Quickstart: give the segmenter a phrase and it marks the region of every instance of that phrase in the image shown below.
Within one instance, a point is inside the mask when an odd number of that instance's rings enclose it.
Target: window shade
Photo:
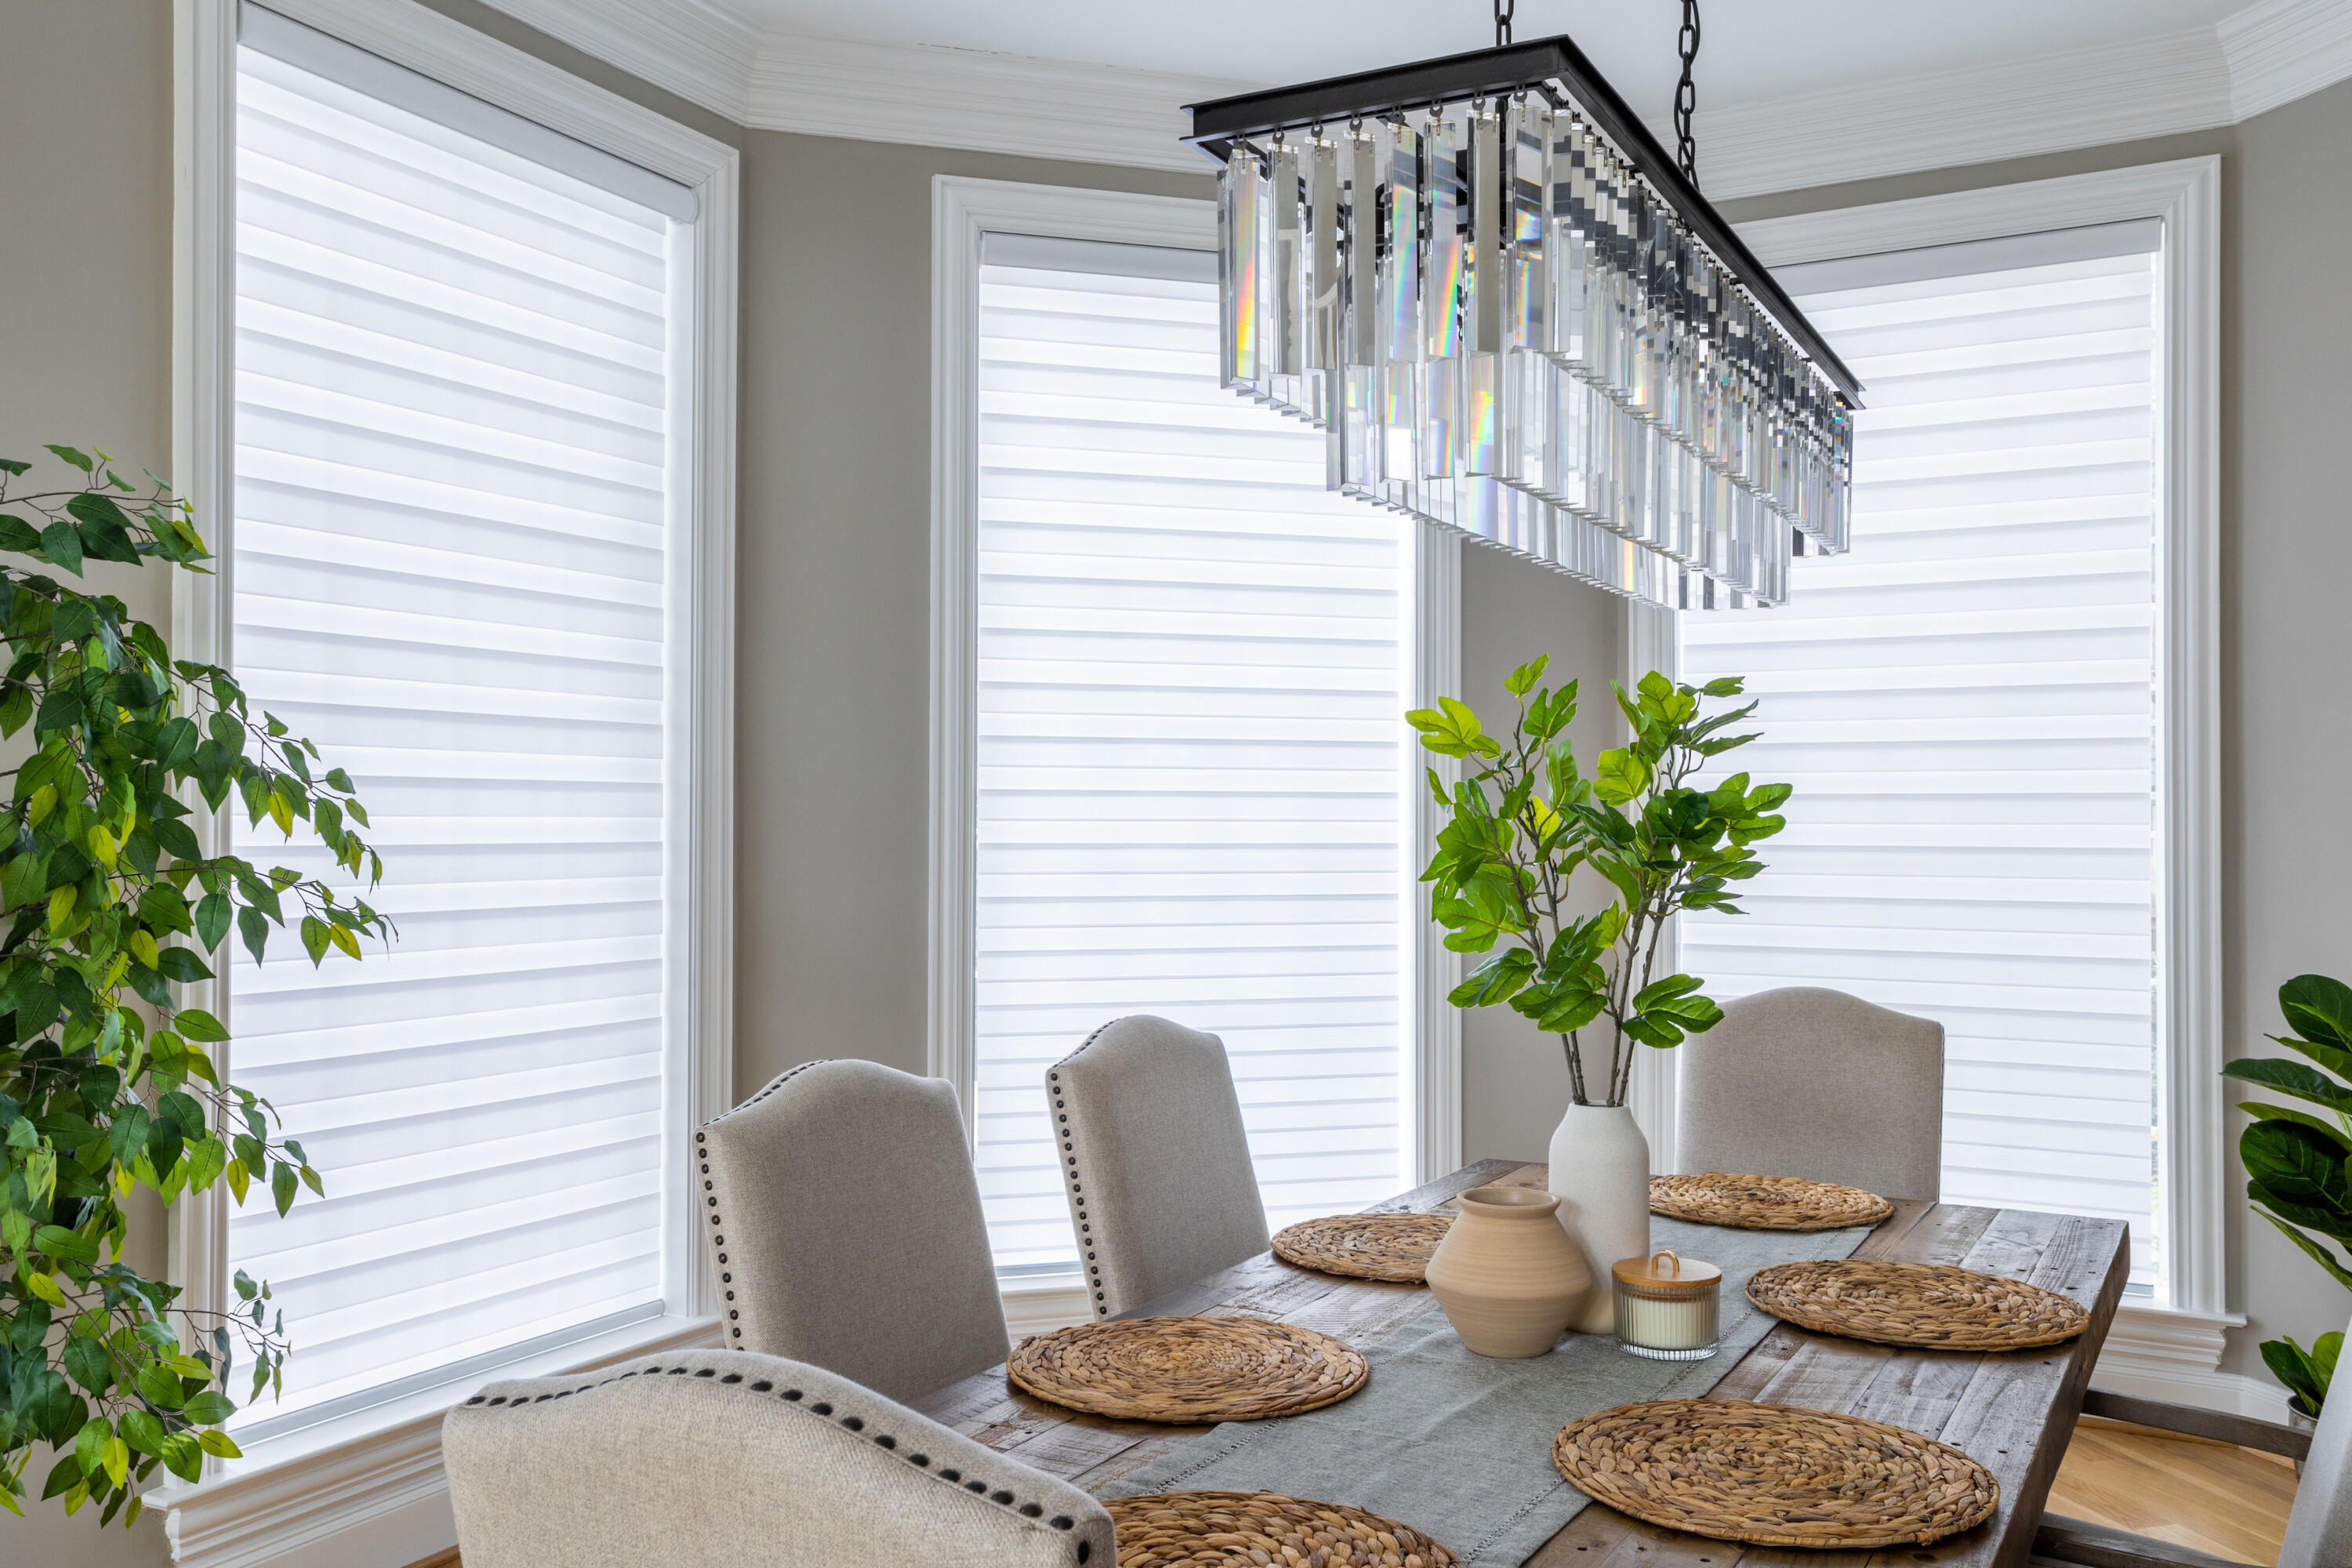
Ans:
[[[1691,914],[1682,921],[1685,964],[1727,997],[1792,983],[1830,985],[1946,1025],[1948,1047],[1943,1195],[1948,1202],[2070,1211],[2130,1222],[2135,1284],[2157,1287],[2154,1140],[2157,955],[2154,935],[2154,258],[2144,235],[2137,253],[2023,267],[1980,255],[1968,272],[1822,291],[1791,290],[1869,389],[1858,428],[1853,553],[1799,561],[1784,609],[1680,616],[1685,679],[1745,675],[1764,739],[1734,755],[1758,779],[1792,782],[1788,831],[1762,847],[1769,868],[1741,897],[1746,917]]]
[[[230,1222],[231,1263],[273,1283],[294,1343],[283,1405],[251,1408],[263,1426],[389,1395],[510,1350],[660,1309],[663,1016],[667,287],[669,221],[625,199],[248,48],[239,58],[234,661],[250,694],[355,778],[387,870],[374,901],[398,922],[396,945],[313,971],[291,933],[229,968],[236,1079],[275,1102],[327,1184],[280,1220],[259,1194]],[[237,853],[326,875],[325,854],[237,816]]]
[[[994,238],[980,276],[976,1153],[995,1256],[1010,1270],[1075,1268],[1076,1256],[1042,1085],[1045,1069],[1113,1017],[1152,1013],[1222,1036],[1229,1053],[1270,1225],[1354,1209],[1395,1192],[1403,1176],[1402,726],[1409,563],[1399,518],[1324,490],[1322,437],[1219,388],[1214,273],[1188,253],[1024,241],[1009,254]]]

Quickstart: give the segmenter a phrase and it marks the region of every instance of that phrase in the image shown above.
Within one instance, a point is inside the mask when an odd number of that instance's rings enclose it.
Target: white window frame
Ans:
[[[2207,157],[1752,222],[1738,230],[1765,265],[1778,267],[2147,218],[2163,222],[2158,289],[2163,329],[2158,479],[2158,932],[2168,984],[2159,1004],[2158,1171],[2169,1300],[2122,1309],[2097,1370],[2100,1385],[2216,1407],[2240,1409],[2248,1394],[2218,1368],[2226,1330],[2245,1321],[2227,1305],[2225,1211],[2231,1181],[2220,1072],[2223,1058],[2220,780],[2220,258],[2221,159]],[[1657,1059],[1646,1076],[1645,1126],[1663,1169],[1673,1169],[1673,1053],[1645,1053]],[[1677,643],[1671,612],[1635,612],[1625,653],[1632,670],[1674,668]]]
[[[687,378],[670,451],[682,487],[683,533],[668,588],[673,658],[668,697],[688,730],[668,784],[673,895],[667,1006],[679,1025],[664,1083],[677,1169],[665,1195],[664,1315],[513,1363],[498,1375],[554,1374],[662,1349],[718,1343],[715,1294],[684,1181],[684,1135],[732,1103],[734,595],[739,152],[409,0],[268,0],[269,9],[690,187],[699,206],[672,272],[688,303],[672,327],[672,349]],[[236,0],[174,0],[173,474],[215,551],[215,576],[174,574],[173,644],[181,657],[232,665]],[[210,1461],[203,1483],[160,1492],[175,1563],[214,1568],[401,1568],[456,1544],[438,1442],[440,1414],[467,1390],[455,1384],[260,1443],[244,1461]],[[192,1304],[221,1307],[228,1297],[226,1193],[178,1203],[169,1219],[170,1273]],[[216,980],[186,988],[185,1001],[228,1018],[227,986]],[[198,822],[207,849],[226,845],[225,816]]]
[[[974,1136],[977,773],[978,349],[979,272],[983,235],[994,233],[1210,250],[1217,245],[1217,207],[1210,201],[936,175],[932,201],[932,509],[927,1071],[955,1087],[970,1136]],[[1422,928],[1404,1018],[1409,1051],[1407,1144],[1419,1182],[1459,1167],[1461,1137],[1459,1015],[1445,1000],[1457,963],[1433,923],[1418,917],[1427,900],[1416,880],[1437,825],[1416,752],[1402,783],[1410,806],[1403,909]],[[1422,524],[1415,529],[1414,642],[1408,672],[1414,707],[1458,690],[1459,536]],[[1005,1297],[1013,1332],[1085,1319],[1084,1291],[1074,1273],[1024,1281]]]

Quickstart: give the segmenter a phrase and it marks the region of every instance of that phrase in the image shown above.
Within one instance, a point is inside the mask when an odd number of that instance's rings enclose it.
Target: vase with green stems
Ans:
[[[1732,731],[1755,708],[1715,706],[1744,690],[1738,678],[1689,687],[1653,671],[1614,697],[1631,731],[1628,744],[1602,752],[1586,774],[1565,736],[1577,707],[1577,683],[1541,687],[1548,657],[1517,667],[1504,684],[1518,709],[1507,734],[1488,734],[1475,711],[1452,697],[1406,715],[1428,752],[1461,761],[1465,775],[1449,791],[1433,768],[1428,783],[1446,815],[1423,879],[1449,950],[1486,955],[1449,995],[1458,1007],[1507,1005],[1561,1040],[1571,1102],[1551,1142],[1549,1188],[1561,1198],[1559,1218],[1583,1247],[1595,1281],[1572,1325],[1591,1333],[1613,1328],[1610,1265],[1649,1252],[1649,1148],[1626,1103],[1638,1049],[1671,1047],[1717,1023],[1723,1013],[1695,975],[1657,973],[1660,942],[1675,914],[1697,908],[1738,914],[1731,889],[1763,868],[1752,845],[1782,830],[1789,784],[1756,784],[1743,773],[1702,789],[1690,781],[1714,759],[1759,737]],[[1580,914],[1571,885],[1580,871],[1597,876],[1614,898],[1597,912]]]

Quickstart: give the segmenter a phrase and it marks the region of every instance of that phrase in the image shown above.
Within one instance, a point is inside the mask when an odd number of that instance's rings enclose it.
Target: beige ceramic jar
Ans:
[[[1459,1216],[1427,1265],[1426,1280],[1465,1347],[1484,1356],[1526,1359],[1549,1352],[1593,1280],[1580,1249],[1558,1221],[1559,1197],[1536,1188],[1491,1186],[1466,1191],[1458,1199]]]

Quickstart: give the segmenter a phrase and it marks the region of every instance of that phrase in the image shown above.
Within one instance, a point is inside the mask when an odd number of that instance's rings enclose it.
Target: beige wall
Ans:
[[[466,0],[426,3],[745,149],[739,658],[739,1092],[811,1057],[857,1054],[919,1071],[923,1063],[928,552],[929,181],[935,172],[1207,196],[1207,178],[742,131]],[[2277,981],[2305,968],[2352,972],[2352,920],[2324,889],[2345,867],[2352,833],[2330,799],[2350,752],[2329,697],[2348,671],[2335,585],[2352,574],[2352,539],[2335,478],[2352,309],[2336,279],[2352,219],[2352,83],[2227,131],[1730,204],[1735,220],[2214,152],[2226,156],[2224,628],[2227,999],[2232,1052],[2261,1047]],[[0,73],[0,456],[53,439],[103,444],[131,465],[168,467],[170,7],[160,0],[10,0]],[[1587,684],[1580,750],[1613,742],[1604,693],[1621,661],[1622,612],[1608,596],[1469,547],[1463,562],[1464,696],[1498,705],[1502,672],[1538,650]],[[1497,1011],[1465,1020],[1465,1155],[1539,1154],[1567,1096],[1556,1046]],[[2232,1368],[2254,1371],[2253,1338],[2340,1326],[2347,1301],[2278,1237],[2232,1218],[2232,1297],[2255,1321],[2231,1351]],[[162,1560],[152,1525],[103,1551],[50,1511],[36,1525],[0,1523],[0,1561],[146,1563]],[[127,592],[143,614],[162,615],[161,579]]]
[[[1462,548],[1462,696],[1494,731],[1506,727],[1516,705],[1501,686],[1507,672],[1540,654],[1550,655],[1546,683],[1579,680],[1579,712],[1569,735],[1587,773],[1600,751],[1620,743],[1622,728],[1610,684],[1620,676],[1626,637],[1624,605],[1616,596],[1466,542]],[[1543,1160],[1570,1098],[1560,1043],[1505,1005],[1467,1011],[1462,1018],[1463,1158],[1496,1158]],[[1589,874],[1577,890],[1595,908],[1606,889]]]
[[[2352,976],[2352,913],[2334,889],[2352,868],[2352,823],[2332,804],[2352,754],[2339,714],[2352,659],[2340,585],[2352,578],[2352,539],[2342,478],[2352,300],[2341,279],[2352,226],[2352,83],[2345,83],[2223,131],[1729,203],[1735,222],[2213,153],[2223,157],[2221,647],[2224,999],[2226,1055],[2273,1053],[2263,1036],[2279,1031],[2274,993],[2280,982],[2306,970]],[[2230,1302],[2251,1321],[2232,1336],[2224,1368],[2266,1380],[2255,1344],[2285,1332],[2303,1340],[2344,1325],[2352,1300],[2265,1224],[2248,1215],[2233,1158],[2228,1184]],[[2243,1120],[2231,1112],[2231,1146]]]
[[[924,1071],[929,475],[921,432],[929,423],[929,180],[943,174],[1212,198],[1210,178],[753,132],[746,146],[740,633],[739,638],[739,1094],[807,1058],[851,1054]],[[1623,619],[1612,597],[1473,545],[1463,550],[1464,688],[1471,701],[1501,704],[1503,673],[1544,650],[1563,677],[1582,674],[1589,699],[1577,733],[1587,750],[1611,743],[1606,684],[1615,675]],[[1465,1036],[1465,1153],[1542,1152],[1568,1098],[1557,1047],[1503,1009],[1467,1019]]]
[[[745,154],[739,632],[737,1089],[744,1095],[803,1059],[858,1055],[917,1073],[926,1070],[926,854],[929,674],[930,181],[938,174],[1210,197],[1211,179],[853,141],[752,132]]]
[[[171,149],[170,10],[153,0],[8,0],[0,30],[0,456],[40,460],[29,479],[59,482],[69,472],[39,449],[44,443],[104,447],[130,476],[169,470]],[[159,1515],[127,1534],[118,1527],[98,1533],[94,1510],[68,1521],[52,1501],[21,1521],[0,1512],[0,1563],[73,1564],[75,1568],[146,1568],[167,1561]],[[170,598],[165,569],[112,567],[90,581],[125,599],[136,616],[167,626]],[[160,1209],[135,1211],[129,1263],[152,1276],[164,1268]],[[51,1461],[42,1449],[27,1477],[36,1494]]]

